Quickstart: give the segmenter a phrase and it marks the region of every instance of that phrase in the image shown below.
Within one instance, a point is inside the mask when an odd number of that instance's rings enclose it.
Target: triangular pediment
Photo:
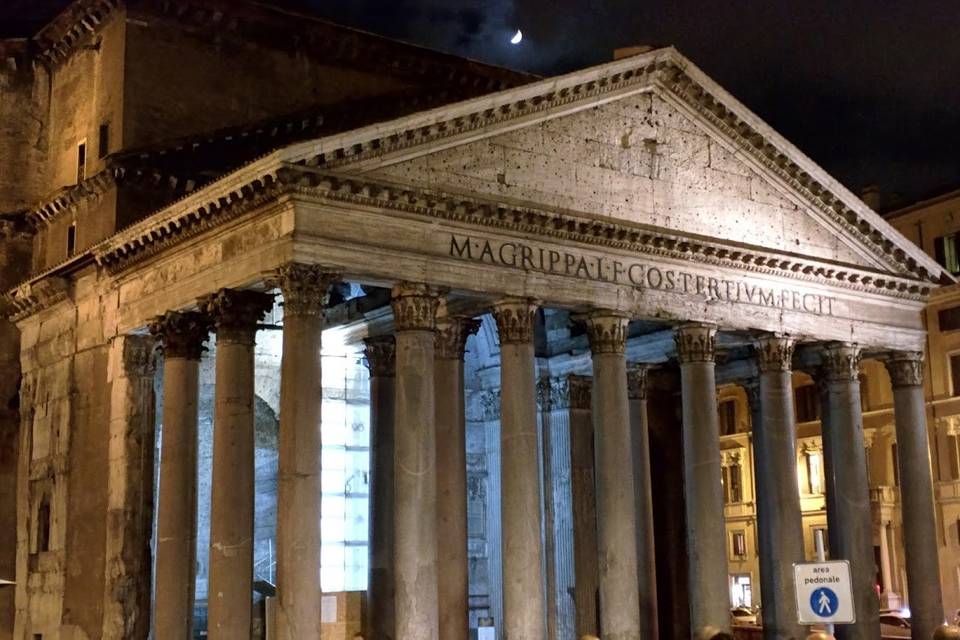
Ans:
[[[670,233],[691,235],[875,269],[885,267],[870,250],[836,229],[824,216],[736,151],[731,142],[697,122],[697,118],[655,90],[634,95],[490,137],[441,150],[378,169],[367,175],[401,184],[539,208],[605,217],[665,230]]]

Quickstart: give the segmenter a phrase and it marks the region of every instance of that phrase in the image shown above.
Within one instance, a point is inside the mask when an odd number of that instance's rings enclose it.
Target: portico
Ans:
[[[189,440],[195,429],[196,364],[207,327],[216,331],[217,359],[211,594],[211,639],[235,640],[249,629],[252,482],[250,346],[275,293],[283,303],[277,559],[280,638],[287,640],[319,639],[320,413],[316,399],[328,288],[336,280],[389,292],[390,317],[374,330],[364,329],[376,396],[371,540],[376,542],[368,611],[391,618],[392,631],[372,620],[370,632],[407,640],[465,640],[467,591],[463,352],[475,318],[493,314],[499,355],[500,520],[502,528],[502,627],[506,640],[548,638],[551,612],[544,548],[542,451],[538,442],[537,377],[590,375],[591,420],[569,425],[579,463],[592,436],[596,526],[589,551],[597,558],[596,576],[575,578],[597,586],[599,633],[604,640],[634,640],[655,634],[646,626],[657,594],[645,576],[653,565],[648,443],[645,380],[636,370],[679,369],[690,628],[730,626],[716,388],[722,382],[759,383],[757,454],[761,569],[765,638],[799,637],[790,567],[803,557],[790,370],[803,367],[825,386],[827,483],[831,493],[830,550],[852,562],[858,623],[842,630],[847,639],[879,636],[871,550],[863,540],[870,516],[866,479],[856,461],[864,455],[856,369],[862,354],[888,359],[893,377],[904,501],[910,496],[906,563],[916,627],[927,634],[942,617],[940,595],[930,582],[914,587],[914,576],[937,570],[936,548],[923,543],[934,524],[918,376],[925,335],[919,312],[941,275],[939,267],[679,54],[666,49],[458,104],[280,149],[128,228],[94,248],[107,334],[131,335],[152,323],[165,348],[167,423],[160,470],[158,529],[179,532],[157,550],[157,622],[182,629],[192,568],[167,557],[167,547],[189,547],[193,522]],[[565,312],[587,341],[558,357],[539,348],[546,310]],[[25,330],[34,320],[47,274],[17,293]]]

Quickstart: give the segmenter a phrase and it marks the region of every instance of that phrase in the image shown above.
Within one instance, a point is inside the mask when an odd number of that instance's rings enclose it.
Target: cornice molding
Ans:
[[[408,188],[358,177],[346,177],[289,166],[248,189],[236,191],[218,201],[184,209],[177,215],[148,224],[149,220],[94,247],[97,262],[115,274],[166,248],[235,217],[283,193],[298,194],[327,201],[371,207],[543,237],[549,239],[628,251],[643,256],[671,258],[753,273],[777,276],[803,282],[827,282],[830,286],[923,302],[930,291],[930,284],[846,265],[840,265],[753,247],[729,244],[719,240],[691,237],[634,224],[528,207],[508,206],[492,202],[429,190]]]
[[[35,282],[25,282],[4,296],[3,312],[11,322],[15,322],[40,312],[68,298],[69,292],[69,282],[63,277],[51,276]]]
[[[38,55],[39,59],[50,65],[58,64],[67,58],[85,36],[95,33],[103,22],[107,20],[121,4],[121,0],[80,0],[70,4],[67,9],[49,23],[32,38],[39,50]]]

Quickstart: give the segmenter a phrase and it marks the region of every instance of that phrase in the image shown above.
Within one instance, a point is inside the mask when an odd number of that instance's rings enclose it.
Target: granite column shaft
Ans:
[[[625,351],[628,318],[612,312],[596,311],[589,316],[587,323],[592,353],[593,377],[593,411],[595,454],[597,479],[597,508],[601,629],[604,640],[638,640],[640,632],[636,536],[636,517],[631,434]]]
[[[759,389],[760,422],[753,428],[754,457],[757,497],[761,592],[763,596],[763,635],[766,640],[802,638],[805,630],[797,623],[797,604],[793,575],[793,564],[804,561],[802,517],[797,480],[796,434],[792,379],[792,358],[795,341],[787,336],[765,336],[756,342],[757,362],[760,370]]]
[[[280,640],[320,640],[321,503],[321,468],[322,434],[321,430],[322,376],[321,339],[324,323],[324,311],[329,285],[337,276],[320,266],[292,263],[279,268],[275,280],[283,295],[283,341],[281,361],[277,523],[277,631]]]
[[[170,312],[151,323],[151,332],[159,338],[163,352],[163,421],[161,439],[155,570],[154,638],[191,638],[194,610],[197,525],[197,480],[199,365],[203,350],[203,342],[208,338],[210,323],[203,314]]]
[[[543,556],[541,531],[540,482],[536,396],[535,363],[533,336],[537,304],[529,299],[509,299],[496,304],[494,312],[499,330],[501,359],[501,494],[504,620],[504,640],[542,640],[546,638],[545,588],[543,576]]]
[[[395,452],[394,437],[395,371],[395,338],[391,335],[365,339],[365,355],[370,374],[370,422],[371,428],[369,528],[370,549],[369,559],[367,614],[367,628],[372,640],[389,640],[395,637],[394,576],[394,458]]]
[[[822,421],[825,470],[828,491],[832,490],[833,497],[828,496],[828,521],[830,536],[830,553],[832,558],[849,560],[850,566],[856,624],[837,626],[836,635],[841,640],[873,640],[880,636],[878,599],[875,590],[875,564],[872,544],[873,536],[865,454],[859,378],[860,350],[855,344],[837,344],[824,348],[822,372],[826,385],[825,407],[828,413]]]
[[[440,637],[446,640],[466,640],[469,636],[469,586],[467,544],[467,506],[466,431],[464,397],[464,367],[463,358],[467,338],[479,328],[478,321],[462,318],[445,318],[438,323],[435,366],[436,394],[437,503],[437,527],[443,534],[443,544],[438,545],[438,564],[442,568],[438,576]]]
[[[401,640],[439,640],[436,497],[435,329],[436,313],[439,301],[436,291],[422,284],[402,284],[394,287],[392,303],[396,330],[395,475],[395,537],[394,542],[396,639]]]
[[[597,537],[596,483],[594,452],[594,429],[591,412],[592,396],[592,380],[586,376],[570,375],[567,379],[571,460],[571,492],[573,525],[575,629],[577,638],[599,634],[598,596],[599,592],[599,567]]]
[[[640,636],[646,640],[656,640],[659,634],[656,577],[655,537],[647,401],[647,368],[641,364],[629,367],[627,375],[630,411],[632,452],[636,521],[638,592],[641,625]]]
[[[257,323],[272,306],[272,296],[249,291],[222,290],[200,301],[202,308],[214,319],[216,326],[215,400],[210,532],[208,619],[208,632],[210,640],[232,640],[249,637],[251,632],[253,588],[254,486],[254,348]]]
[[[681,371],[684,467],[689,589],[691,629],[695,633],[708,626],[720,629],[729,629],[729,602],[727,596],[727,562],[724,509],[721,479],[721,465],[715,377],[715,352],[716,326],[702,324],[685,324],[676,330],[676,339]]]
[[[934,631],[944,620],[938,552],[932,478],[923,384],[923,358],[921,353],[896,353],[886,362],[893,388],[903,527],[904,546],[911,617],[911,634],[914,639],[931,638]]]

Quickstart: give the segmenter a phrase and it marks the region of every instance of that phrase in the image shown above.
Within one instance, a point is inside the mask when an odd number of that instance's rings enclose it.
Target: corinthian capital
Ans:
[[[436,348],[436,357],[440,359],[457,360],[463,360],[467,338],[477,332],[481,325],[481,321],[471,318],[447,317],[437,321]]]
[[[822,360],[822,371],[828,382],[858,381],[861,358],[861,350],[856,344],[840,343],[824,347],[821,354]]]
[[[630,364],[627,369],[627,375],[628,397],[632,399],[646,400],[647,396],[647,382],[649,366],[642,364]]]
[[[365,363],[369,370],[371,377],[395,377],[396,373],[395,358],[395,338],[391,335],[383,335],[364,339],[365,349]]]
[[[594,354],[621,354],[625,353],[625,347],[629,318],[625,315],[609,311],[594,311],[587,317],[587,328],[591,349]]]
[[[434,287],[418,283],[401,283],[393,287],[391,301],[396,331],[404,331],[421,330],[434,331],[436,327],[436,317],[439,304],[439,291]]]
[[[885,364],[890,376],[893,388],[901,388],[923,385],[923,354],[919,352],[893,352],[885,362]]]
[[[537,302],[528,298],[511,298],[500,301],[496,304],[493,311],[497,324],[500,344],[519,344],[532,343],[536,310],[538,306]]]
[[[758,368],[762,371],[792,371],[792,361],[796,340],[786,335],[766,335],[756,340],[754,346]]]
[[[592,405],[592,380],[590,377],[578,375],[569,375],[567,378],[568,405],[570,409],[590,410]]]
[[[715,325],[696,323],[690,323],[679,326],[675,331],[675,340],[677,348],[678,358],[681,363],[713,362],[715,358],[715,348],[717,329]]]
[[[216,293],[206,296],[198,301],[201,309],[213,319],[216,329],[218,342],[240,342],[246,344],[253,344],[257,324],[273,306],[274,295],[245,290],[222,289]]]
[[[203,343],[208,339],[213,323],[207,314],[196,312],[179,312],[169,311],[165,315],[154,318],[149,324],[149,330],[159,341],[161,350],[167,358],[181,358],[195,360],[199,360],[205,348]]]
[[[284,316],[297,315],[323,317],[326,303],[328,298],[329,288],[332,283],[339,280],[341,274],[337,271],[323,266],[298,263],[289,263],[278,268],[271,280],[271,284],[280,288],[283,295]]]

